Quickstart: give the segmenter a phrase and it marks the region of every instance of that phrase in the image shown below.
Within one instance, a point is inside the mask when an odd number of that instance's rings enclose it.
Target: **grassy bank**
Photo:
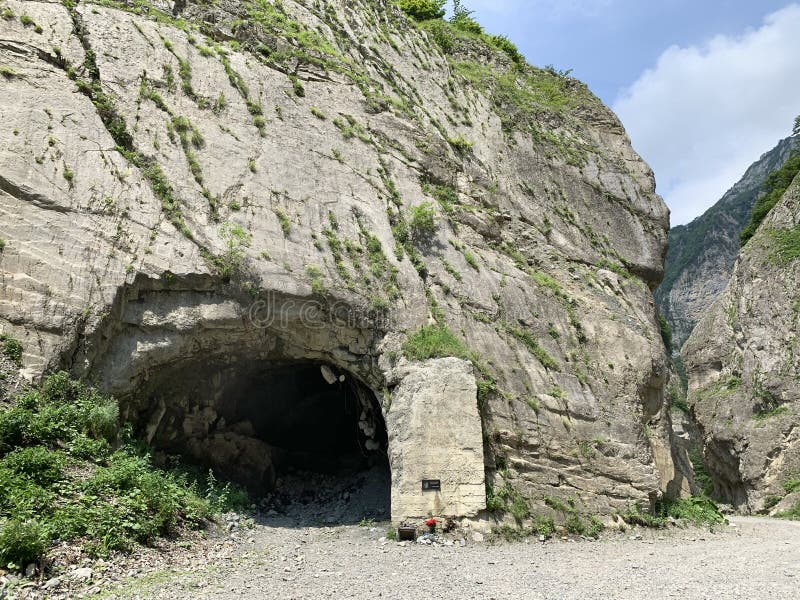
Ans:
[[[21,568],[42,558],[54,543],[73,540],[91,555],[104,556],[115,550],[131,550],[137,544],[149,544],[159,537],[174,535],[182,529],[204,527],[217,511],[226,509],[238,496],[227,486],[219,487],[212,477],[199,477],[188,472],[166,471],[154,467],[145,448],[130,438],[129,430],[120,427],[118,404],[113,400],[60,372],[47,378],[39,389],[20,396],[10,406],[0,407],[0,567]]]

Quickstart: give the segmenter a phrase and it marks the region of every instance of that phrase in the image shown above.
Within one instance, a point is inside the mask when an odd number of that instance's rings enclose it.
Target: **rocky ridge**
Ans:
[[[792,488],[791,483],[800,468],[800,445],[797,432],[800,371],[798,339],[800,307],[800,181],[797,178],[761,224],[755,235],[741,251],[727,288],[696,327],[683,349],[683,357],[689,379],[689,401],[692,415],[702,434],[705,460],[713,479],[715,496],[743,512],[769,510]]]
[[[783,140],[749,167],[741,179],[710,209],[687,225],[678,225],[670,230],[664,280],[654,294],[660,312],[671,326],[676,354],[678,353],[696,324],[726,287],[740,249],[739,235],[749,221],[751,211],[767,177],[783,165],[797,145],[797,137],[790,137]]]
[[[426,324],[457,332],[461,356],[473,364],[482,421],[488,492],[504,490],[503,498],[522,496],[532,511],[553,512],[553,499],[570,500],[587,512],[602,514],[688,489],[674,463],[665,387],[669,364],[657,329],[652,291],[661,280],[669,217],[646,164],[636,155],[618,119],[577,80],[522,64],[495,39],[462,33],[440,23],[414,25],[392,4],[381,1],[325,2],[19,2],[2,2],[0,126],[0,327],[25,345],[23,375],[34,379],[54,367],[92,378],[122,400],[126,415],[150,440],[180,432],[182,421],[203,411],[194,393],[273,361],[318,361],[346,370],[376,394],[389,421],[393,392],[418,369],[403,353],[403,341]],[[165,418],[154,396],[166,390],[175,413]]]

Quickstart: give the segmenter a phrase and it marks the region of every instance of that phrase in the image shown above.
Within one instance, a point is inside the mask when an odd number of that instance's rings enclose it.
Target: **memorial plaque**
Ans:
[[[422,480],[422,491],[441,491],[441,484],[440,480]]]

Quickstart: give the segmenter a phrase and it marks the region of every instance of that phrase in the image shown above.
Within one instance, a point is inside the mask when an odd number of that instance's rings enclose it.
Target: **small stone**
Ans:
[[[484,535],[479,532],[474,532],[473,531],[472,536],[473,541],[478,542],[483,542],[484,540]]]
[[[45,582],[43,586],[42,585],[43,589],[51,589],[56,587],[59,586],[62,580],[61,577],[53,577]]]
[[[29,579],[33,577],[36,573],[37,569],[35,563],[29,563],[25,569],[25,577]]]
[[[91,580],[93,573],[91,568],[87,567],[75,569],[71,574],[71,578],[81,581],[87,581]]]

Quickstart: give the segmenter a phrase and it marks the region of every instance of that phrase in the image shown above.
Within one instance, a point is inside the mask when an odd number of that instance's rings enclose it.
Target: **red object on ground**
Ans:
[[[435,518],[433,518],[426,520],[425,523],[428,527],[432,527],[436,525],[437,521]]]

